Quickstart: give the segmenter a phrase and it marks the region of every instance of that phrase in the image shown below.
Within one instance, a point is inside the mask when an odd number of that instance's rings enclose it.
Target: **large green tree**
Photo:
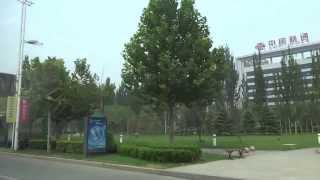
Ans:
[[[196,101],[211,101],[216,87],[216,81],[215,77],[216,63],[210,54],[210,50],[212,45],[206,20],[198,11],[194,6],[194,0],[182,0],[179,6],[178,0],[150,0],[148,7],[144,9],[137,31],[126,46],[123,55],[125,61],[122,73],[123,79],[129,89],[138,95],[142,95],[153,104],[157,104],[167,110],[169,113],[170,139],[172,143],[174,139],[174,122],[173,115],[175,106],[182,103],[186,104],[190,104]]]

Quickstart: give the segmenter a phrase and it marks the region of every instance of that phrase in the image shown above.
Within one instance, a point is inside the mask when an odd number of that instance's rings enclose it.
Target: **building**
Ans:
[[[0,73],[0,97],[3,96],[11,96],[15,95],[16,89],[15,91],[16,76],[12,74]]]
[[[275,73],[281,72],[281,61],[284,56],[292,55],[297,62],[301,66],[301,70],[303,78],[310,87],[311,85],[312,77],[311,70],[312,56],[315,56],[318,52],[320,55],[320,42],[315,42],[311,43],[308,41],[304,43],[295,43],[294,46],[291,42],[291,36],[290,39],[290,45],[285,47],[279,48],[270,48],[274,43],[274,42],[269,41],[269,50],[264,50],[265,46],[264,44],[259,43],[256,48],[260,51],[261,65],[266,83],[266,95],[267,101],[269,105],[273,105],[276,100],[275,94],[273,86],[274,74]],[[254,99],[255,86],[254,79],[253,59],[256,54],[249,54],[251,55],[242,56],[237,58],[237,67],[239,74],[239,80],[240,84],[243,80],[247,83],[247,93],[250,100]],[[279,44],[282,38],[279,40]]]

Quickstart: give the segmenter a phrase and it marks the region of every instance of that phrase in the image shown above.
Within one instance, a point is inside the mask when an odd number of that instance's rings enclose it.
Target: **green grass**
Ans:
[[[180,166],[191,164],[202,163],[220,160],[226,159],[223,155],[219,155],[209,154],[203,153],[201,157],[198,161],[191,163],[163,163],[147,161],[135,158],[133,158],[125,156],[118,154],[96,155],[91,155],[87,158],[85,158],[82,154],[60,153],[54,152],[50,154],[46,153],[46,151],[42,150],[33,150],[28,149],[24,150],[20,150],[19,153],[29,154],[34,155],[40,155],[52,157],[55,157],[71,159],[84,160],[100,162],[115,164],[123,165],[127,165],[152,168],[162,169]],[[0,151],[9,152],[13,152],[12,150],[4,148],[0,148]]]
[[[234,136],[217,136],[217,148],[234,148],[248,146],[254,145],[258,150],[288,150],[288,147],[286,147],[282,144],[296,144],[295,148],[300,149],[302,148],[319,147],[317,143],[317,134],[304,134],[300,135],[285,135],[281,136],[271,135],[259,135],[241,136],[241,138]],[[156,135],[150,136],[142,135],[138,137],[130,136],[124,136],[124,143],[135,144],[140,143],[153,144],[155,143],[160,145],[161,144],[165,145],[169,143],[168,137],[161,135]],[[198,145],[209,148],[213,148],[212,143],[212,136],[203,136],[203,142],[199,143],[198,136],[175,136],[175,145]],[[115,136],[117,143],[119,140],[119,136]]]

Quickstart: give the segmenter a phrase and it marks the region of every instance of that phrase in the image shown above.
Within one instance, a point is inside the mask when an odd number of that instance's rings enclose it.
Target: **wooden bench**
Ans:
[[[234,152],[238,152],[239,158],[244,158],[244,153],[248,153],[245,148],[240,148],[236,149],[228,149],[224,150],[226,151],[227,160],[228,159],[232,160],[233,159],[232,154]]]

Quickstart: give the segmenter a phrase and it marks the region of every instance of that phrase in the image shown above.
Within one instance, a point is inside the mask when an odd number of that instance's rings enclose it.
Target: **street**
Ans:
[[[104,168],[85,165],[81,165],[72,163],[67,163],[55,161],[48,160],[36,159],[28,157],[22,157],[11,154],[0,153],[0,180],[152,180],[184,180],[188,179],[195,180],[230,180],[233,178],[227,178],[208,176],[185,174],[187,173],[168,173],[168,175],[162,175],[147,173],[128,171]]]
[[[66,163],[27,158],[16,157],[9,155],[0,154],[0,180],[103,180],[151,180],[179,180],[178,178],[149,174],[125,171],[96,167]]]

